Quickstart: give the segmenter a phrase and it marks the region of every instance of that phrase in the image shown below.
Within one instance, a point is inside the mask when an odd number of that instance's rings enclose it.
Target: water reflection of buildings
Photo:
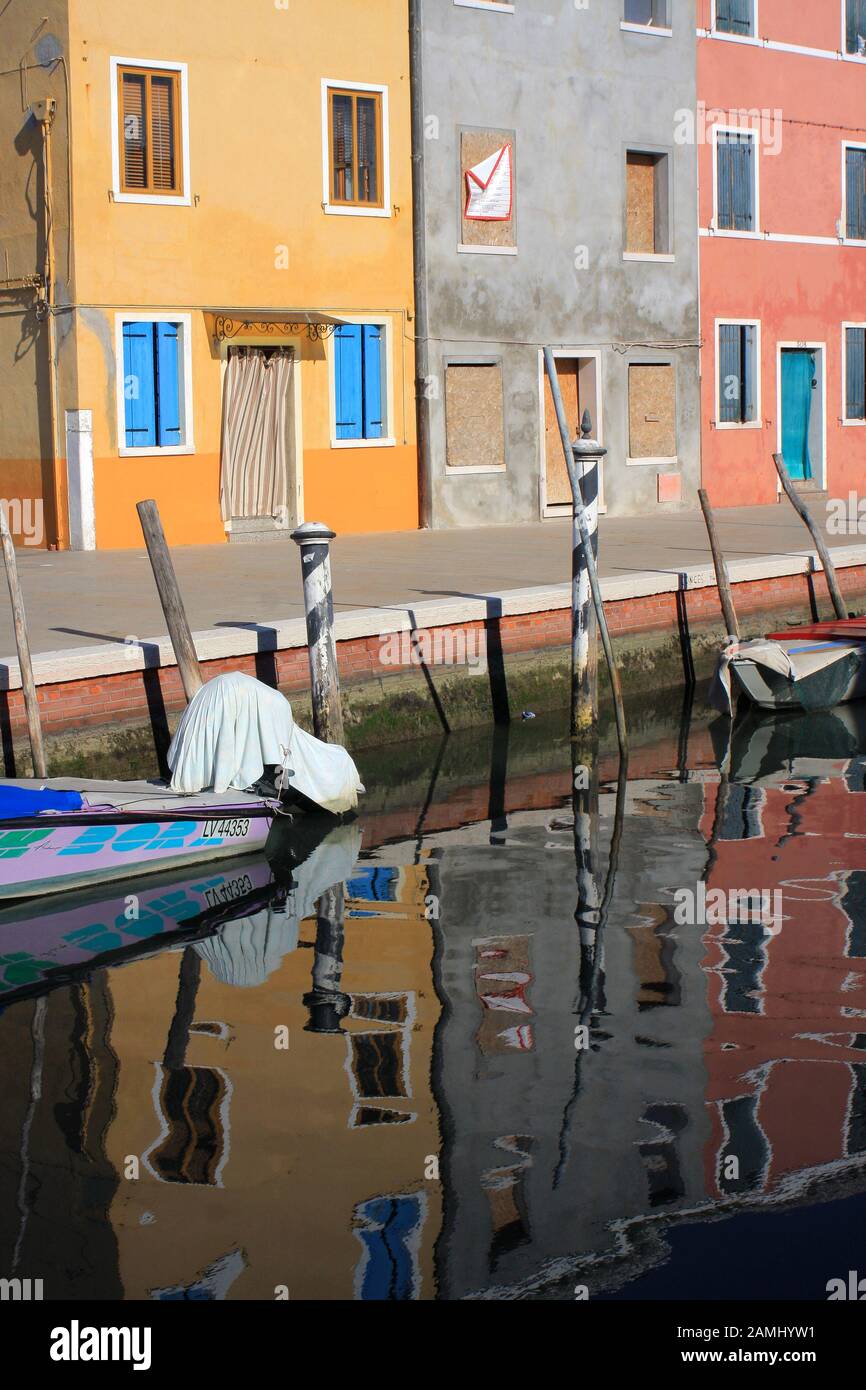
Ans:
[[[837,1176],[861,1167],[866,1151],[866,802],[863,759],[851,751],[859,741],[843,738],[850,716],[813,716],[780,732],[767,722],[740,731],[727,772],[716,785],[707,785],[702,830],[712,847],[707,888],[781,890],[781,929],[772,933],[740,913],[707,930],[707,968],[713,1025],[706,1050],[712,1134],[706,1157],[708,1193],[719,1197],[772,1195],[790,1175]],[[739,1157],[739,1172],[726,1177],[726,1158]],[[784,752],[772,746],[784,736]]]
[[[858,1161],[866,1150],[864,1110],[866,841],[861,830],[862,765],[842,757],[834,765],[797,763],[782,777],[711,774],[687,783],[647,775],[628,784],[624,838],[602,955],[589,1052],[574,1048],[586,970],[575,922],[573,839],[551,810],[567,791],[567,777],[532,778],[471,801],[437,802],[433,832],[397,835],[359,861],[356,832],[341,832],[297,870],[292,892],[258,900],[246,918],[9,1007],[0,1023],[1,1273],[44,1278],[48,1297],[199,1299],[225,1298],[400,1299],[551,1291],[565,1270],[567,1297],[579,1277],[595,1293],[665,1258],[663,1229],[741,1204],[775,1200],[786,1179]],[[707,887],[782,887],[787,917],[779,936],[756,935],[747,922],[706,929],[674,925],[673,891],[706,878]],[[613,794],[602,792],[600,867],[605,864],[613,812]],[[738,1178],[724,1176],[731,1155],[741,1159]]]
[[[496,1288],[503,1294],[565,1258],[613,1251],[617,1239],[611,1223],[625,1217],[692,1204],[703,1195],[703,1150],[709,1134],[703,1105],[705,1078],[701,1064],[682,1066],[683,1052],[696,1050],[710,1023],[699,975],[700,941],[676,936],[666,911],[657,905],[672,882],[701,876],[706,850],[695,829],[701,790],[654,782],[631,785],[624,841],[610,924],[605,934],[600,1000],[588,1055],[575,1049],[581,959],[575,922],[575,874],[570,833],[550,829],[551,812],[511,815],[501,861],[482,847],[449,851],[447,834],[433,848],[443,911],[437,930],[438,980],[447,1021],[437,1053],[437,1091],[445,1123],[445,1222],[437,1253],[440,1294],[454,1299]],[[602,799],[603,828],[611,825],[611,797]]]

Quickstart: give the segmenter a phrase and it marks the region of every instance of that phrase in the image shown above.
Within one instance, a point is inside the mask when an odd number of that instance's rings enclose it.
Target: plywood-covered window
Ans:
[[[383,121],[382,92],[376,91],[346,90],[331,88],[328,92],[330,179],[330,202],[337,206],[383,208]]]
[[[627,255],[668,255],[671,250],[669,208],[669,160],[666,154],[629,150],[626,155],[626,194],[625,251]]]
[[[629,402],[629,458],[633,460],[673,460],[677,455],[675,373],[673,365],[668,363],[636,363],[629,366],[628,390]]]
[[[449,468],[480,471],[505,468],[504,414],[502,370],[498,363],[448,364],[445,375],[446,437],[446,463]]]
[[[182,126],[180,72],[139,67],[121,67],[117,69],[120,166],[120,190],[124,193],[178,196],[183,194]]]

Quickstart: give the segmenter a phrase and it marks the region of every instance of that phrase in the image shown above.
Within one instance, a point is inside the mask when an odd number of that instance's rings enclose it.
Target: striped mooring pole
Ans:
[[[339,682],[333,626],[334,618],[330,558],[330,544],[337,534],[323,523],[306,522],[293,532],[292,537],[301,550],[303,586],[311,685],[313,723],[315,736],[324,742],[344,744],[344,734]]]
[[[573,556],[572,587],[573,638],[572,734],[591,728],[596,723],[598,708],[598,647],[597,620],[576,507],[573,512],[572,552]],[[581,421],[581,436],[571,444],[576,478],[579,486],[594,559],[598,557],[598,494],[599,462],[608,451],[592,436],[592,421],[587,409]]]

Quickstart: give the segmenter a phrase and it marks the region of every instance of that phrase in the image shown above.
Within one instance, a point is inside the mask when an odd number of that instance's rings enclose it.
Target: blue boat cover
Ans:
[[[76,791],[60,791],[48,788],[33,790],[12,785],[0,785],[0,820],[5,819],[35,816],[45,811],[58,812],[73,812],[82,809],[83,802],[81,794]]]

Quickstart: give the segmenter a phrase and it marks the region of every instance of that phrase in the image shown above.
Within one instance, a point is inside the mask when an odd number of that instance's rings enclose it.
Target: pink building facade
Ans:
[[[774,502],[780,490],[771,455],[781,450],[792,477],[806,490],[826,490],[831,498],[866,495],[866,0],[698,0],[698,108],[694,134],[698,146],[702,365],[702,477],[716,506],[755,505]]]

